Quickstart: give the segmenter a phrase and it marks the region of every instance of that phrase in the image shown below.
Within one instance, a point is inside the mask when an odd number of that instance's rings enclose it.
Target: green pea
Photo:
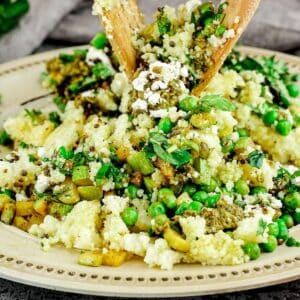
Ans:
[[[288,194],[284,199],[284,201],[283,201],[286,207],[291,210],[297,210],[295,209],[300,208],[300,193],[296,192],[295,192]]]
[[[243,137],[248,137],[249,136],[248,131],[244,128],[240,128],[236,130],[238,131],[237,132],[240,138]]]
[[[300,242],[295,239],[296,238],[291,237],[289,238],[288,238],[286,242],[286,246],[291,247],[300,247]]]
[[[277,238],[279,234],[279,227],[277,222],[273,222],[273,223],[268,224],[268,234],[273,236]]]
[[[288,229],[286,225],[284,220],[280,219],[277,219],[276,222],[278,224],[278,228],[279,232],[277,238],[280,240],[285,240],[283,241],[287,240],[287,239],[289,235]]]
[[[266,243],[262,243],[260,246],[263,251],[266,252],[272,252],[276,250],[277,246],[277,240],[275,236],[271,235],[268,237],[268,241]]]
[[[299,86],[295,84],[289,84],[287,85],[287,89],[288,91],[290,96],[294,98],[297,98],[298,97],[300,93]]]
[[[159,130],[160,130],[167,134],[168,133],[170,133],[172,129],[173,125],[173,124],[170,119],[170,118],[167,117],[162,119],[159,122],[158,126]]]
[[[187,97],[183,99],[179,102],[179,108],[184,111],[187,112],[193,111],[198,105],[198,99],[194,97],[190,96]]]
[[[245,195],[249,194],[250,190],[250,189],[246,181],[242,180],[237,180],[239,181],[235,182],[234,187],[236,192],[241,195]]]
[[[300,211],[296,211],[293,216],[294,220],[296,224],[300,224]]]
[[[103,49],[107,46],[108,42],[108,40],[105,34],[106,33],[101,32],[99,33],[92,39],[91,44],[94,48],[99,49]]]
[[[285,136],[289,135],[290,131],[291,133],[292,128],[292,124],[288,120],[284,119],[279,121],[278,122],[276,126],[276,130],[280,135]]]
[[[176,203],[176,196],[175,196],[173,191],[172,190],[167,188],[162,188],[164,189],[159,190],[157,197],[158,197],[158,201],[159,201],[163,202],[166,206],[167,208],[171,209],[175,209],[177,204]]]
[[[278,118],[278,112],[274,110],[271,110],[264,114],[263,119],[264,123],[269,126],[270,126],[275,123],[275,122]]]
[[[135,225],[138,219],[138,213],[137,209],[136,209],[132,207],[127,207],[122,213],[122,219],[127,226],[131,226]]]
[[[258,245],[258,244],[252,242],[248,242],[250,243],[246,243],[243,247],[243,251],[244,249],[245,254],[249,256],[250,260],[255,260],[259,258],[261,254],[261,251]]]
[[[204,191],[199,191],[195,193],[192,198],[193,201],[202,202],[200,203],[204,204],[208,197],[208,193]]]
[[[215,35],[218,37],[224,36],[222,35],[225,33],[226,29],[226,27],[222,25],[219,25],[216,30]]]
[[[261,186],[255,186],[257,187],[253,187],[251,190],[250,194],[252,195],[256,195],[264,193],[267,193],[267,189],[265,187]]]
[[[209,195],[207,199],[205,205],[206,203],[206,206],[210,208],[214,208],[219,200],[221,196],[221,194],[216,194],[214,195]]]
[[[199,213],[201,210],[203,206],[200,202],[192,201],[188,206],[187,210],[191,210],[197,213]]]
[[[189,203],[185,202],[184,202],[180,204],[177,209],[175,213],[175,215],[181,215],[188,209]]]
[[[130,199],[133,199],[137,197],[137,195],[138,187],[134,185],[130,185],[132,184],[128,185],[126,192],[126,193]]]
[[[215,179],[211,178],[210,177],[208,184],[205,184],[200,187],[205,191],[209,193],[212,192],[216,191],[215,190],[218,186],[218,185]]]
[[[294,221],[291,215],[287,214],[285,214],[281,216],[281,219],[284,220],[285,223],[288,228],[290,228],[294,226]]]
[[[155,218],[157,216],[162,214],[166,214],[166,209],[163,203],[159,202],[154,202],[156,203],[152,203],[149,207],[148,212],[151,218]]]
[[[188,193],[191,197],[197,192],[197,188],[195,184],[188,184],[184,186],[183,191],[184,192]]]

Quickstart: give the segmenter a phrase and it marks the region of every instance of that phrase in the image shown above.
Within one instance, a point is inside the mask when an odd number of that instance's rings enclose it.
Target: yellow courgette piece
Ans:
[[[5,203],[3,209],[1,216],[1,221],[6,224],[11,224],[14,218],[15,214],[15,212],[16,208],[15,203]]]
[[[81,199],[88,200],[99,200],[102,198],[103,194],[102,190],[100,187],[92,186],[81,186],[77,188],[78,190],[79,196],[80,194]]]
[[[13,225],[18,228],[24,231],[28,231],[28,230],[30,227],[30,223],[23,217],[19,216],[15,216],[14,220],[13,221]]]
[[[92,185],[92,182],[90,178],[89,171],[89,167],[87,166],[78,166],[73,169],[72,175],[72,179],[73,183],[79,186],[88,186]]]
[[[0,211],[1,213],[3,209],[5,204],[10,202],[14,202],[13,201],[8,195],[4,194],[0,194]]]
[[[80,197],[76,186],[71,180],[68,180],[63,184],[62,189],[63,193],[58,194],[58,200],[65,204],[74,204],[80,201]]]
[[[102,261],[103,257],[102,252],[98,251],[86,251],[82,253],[81,253],[78,258],[78,264],[86,266],[94,267],[98,267],[102,265]]]
[[[174,230],[169,227],[165,229],[163,236],[164,238],[167,242],[169,246],[175,250],[182,252],[188,252],[190,248],[190,245],[188,241],[182,238],[182,236]]]
[[[33,207],[36,212],[41,215],[45,216],[47,214],[48,210],[48,201],[46,199],[42,198],[39,199],[34,202],[34,203]]]
[[[119,266],[125,262],[127,258],[127,252],[123,251],[119,251],[109,250],[108,252],[103,254],[102,264],[108,266],[118,267]]]
[[[33,210],[34,202],[32,201],[17,201],[16,204],[16,216],[22,216],[22,217],[26,216],[30,216],[34,214],[34,208]]]

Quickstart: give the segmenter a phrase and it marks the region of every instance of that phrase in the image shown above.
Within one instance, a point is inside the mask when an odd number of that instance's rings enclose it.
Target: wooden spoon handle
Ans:
[[[200,84],[193,90],[193,94],[198,97],[202,91],[203,91],[210,81],[218,72],[222,66],[227,57],[253,17],[260,2],[260,0],[228,0],[227,2],[228,4],[225,10],[225,17],[223,23],[228,29],[233,29],[236,35],[232,38],[227,39],[225,43],[217,48],[214,52],[212,56],[212,65],[207,71],[204,75],[202,80]]]
[[[133,42],[134,33],[138,31],[142,26],[143,23],[141,14],[137,5],[136,0],[122,0],[120,4],[109,9],[103,9],[99,17],[112,46],[113,50],[117,57],[121,66],[123,67],[129,79],[132,79],[135,73],[137,66],[137,54]]]

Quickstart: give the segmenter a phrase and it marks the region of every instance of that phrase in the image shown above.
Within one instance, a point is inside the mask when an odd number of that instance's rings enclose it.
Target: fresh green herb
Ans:
[[[58,127],[61,123],[61,120],[59,114],[56,112],[51,112],[49,115],[49,120],[56,126],[54,127]]]
[[[264,158],[264,154],[258,150],[253,150],[248,156],[247,160],[250,165],[256,168],[260,169],[262,167]]]
[[[25,109],[26,115],[31,119],[32,123],[36,124],[37,123],[39,122],[39,119],[42,114],[43,113],[39,110],[31,109],[33,110]]]
[[[152,144],[155,154],[163,160],[173,165],[177,168],[181,168],[183,166],[187,164],[192,160],[192,156],[187,150],[183,149],[178,149],[170,153],[165,149],[169,149],[169,144],[167,139],[161,134],[157,133],[152,133],[150,136],[150,143]]]
[[[172,25],[170,20],[169,19],[165,14],[163,8],[157,18],[157,23],[158,29],[160,34],[163,35],[170,33]]]
[[[60,53],[59,55],[59,59],[65,64],[73,62],[75,60],[75,56],[72,54]]]
[[[267,222],[263,219],[260,219],[259,221],[258,228],[256,234],[258,236],[259,236],[263,235],[267,226]]]
[[[22,141],[21,141],[19,145],[20,147],[20,148],[24,149],[28,149],[29,147],[30,146],[26,143]]]
[[[79,56],[80,58],[85,59],[88,51],[87,49],[75,49],[73,52],[75,56]]]
[[[66,104],[65,102],[64,104],[63,98],[59,96],[55,97],[54,97],[53,101],[61,112],[63,113],[65,112]]]
[[[13,190],[2,188],[0,188],[0,194],[4,194],[8,196],[12,199],[15,199],[15,192]]]
[[[74,152],[71,148],[71,150],[67,150],[66,147],[62,146],[58,149],[58,156],[67,160],[72,159],[74,156]]]
[[[5,145],[3,146],[10,145],[12,142],[12,140],[9,135],[5,130],[1,130],[3,131],[0,131],[0,145]]]
[[[100,62],[96,64],[92,67],[92,72],[95,76],[98,79],[105,80],[112,76],[113,74],[111,69],[103,63],[101,62]]]
[[[29,162],[34,162],[38,159],[32,154],[29,154],[28,156]]]

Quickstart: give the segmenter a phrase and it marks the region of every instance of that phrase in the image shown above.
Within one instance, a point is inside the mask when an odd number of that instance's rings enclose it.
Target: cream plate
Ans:
[[[149,268],[140,261],[134,261],[128,262],[118,268],[104,267],[92,268],[76,265],[77,254],[76,250],[72,250],[56,247],[45,253],[41,250],[37,239],[15,228],[0,224],[1,245],[0,250],[0,277],[27,284],[52,289],[86,294],[135,297],[160,297],[185,296],[211,294],[256,288],[282,283],[300,278],[300,248],[289,248],[283,245],[274,254],[263,254],[259,260],[239,266],[226,267],[222,266],[208,267],[197,265],[178,265],[171,271],[164,271]],[[67,52],[73,50],[69,48],[29,57],[5,64],[0,67],[0,93],[2,97],[0,125],[7,115],[15,114],[25,106],[37,108],[48,107],[51,98],[46,96],[49,92],[41,87],[39,82],[40,74],[45,68],[44,63],[61,52]],[[276,53],[277,57],[287,62],[294,71],[300,72],[300,59],[292,56]],[[242,52],[255,56],[266,55],[273,55],[274,52],[252,48],[241,48]],[[292,235],[300,240],[300,225],[292,230]]]

